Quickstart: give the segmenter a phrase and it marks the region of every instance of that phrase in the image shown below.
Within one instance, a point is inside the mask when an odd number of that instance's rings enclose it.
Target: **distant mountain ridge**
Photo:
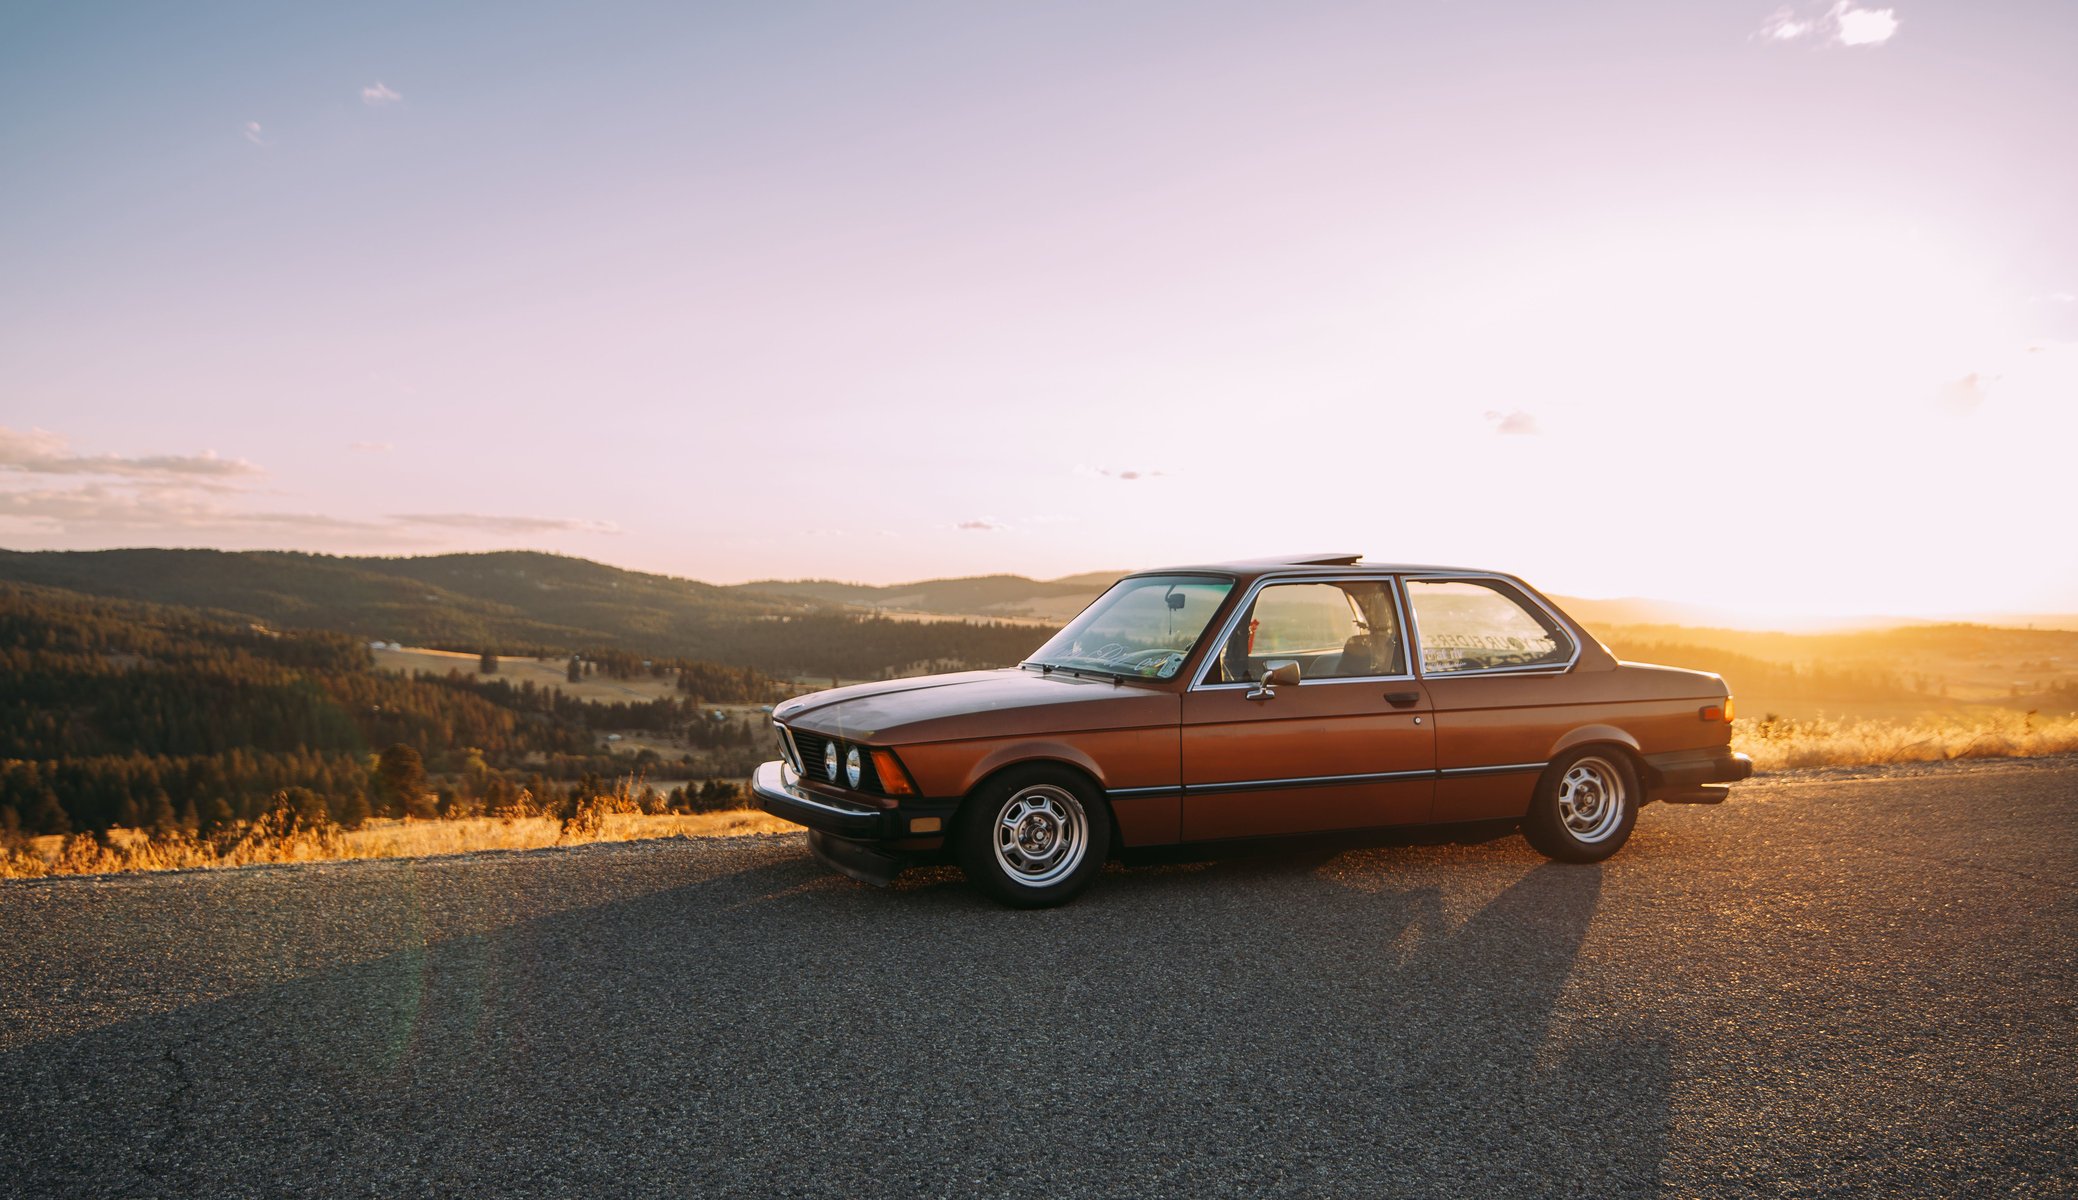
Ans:
[[[1065,622],[1125,571],[1093,572],[1047,580],[1004,574],[875,585],[827,580],[767,580],[729,586],[624,569],[584,559],[523,550],[416,557],[351,557],[281,551],[226,551],[202,549],[126,549],[99,551],[0,551],[0,579],[96,595],[236,613],[283,628],[327,629],[409,644],[453,649],[621,647],[742,662],[728,650],[759,622],[818,615],[881,613]],[[1753,623],[1713,608],[1634,598],[1600,600],[1554,597],[1560,606],[1591,629],[1643,625],[1751,628]],[[2078,617],[2048,615],[1974,618],[1989,623],[2078,629]],[[1799,623],[1804,627],[1867,628],[1930,623],[1902,618]]]
[[[791,597],[819,602],[896,611],[948,615],[1052,618],[1065,621],[1127,571],[1089,573],[1044,581],[1008,574],[929,580],[891,585],[871,585],[825,580],[767,580],[737,585],[736,590],[752,594]]]

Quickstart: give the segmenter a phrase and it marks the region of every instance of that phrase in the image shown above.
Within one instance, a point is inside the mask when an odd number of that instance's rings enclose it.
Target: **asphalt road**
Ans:
[[[1648,808],[1629,847],[1602,867],[1547,865],[1515,837],[1434,845],[1320,846],[1113,869],[1075,906],[1032,914],[994,908],[943,871],[875,891],[820,872],[797,837],[654,843],[454,859],[0,884],[0,1195],[1176,1195],[1181,1196],[2078,1195],[2078,761],[2063,759],[1760,780],[1720,808]]]

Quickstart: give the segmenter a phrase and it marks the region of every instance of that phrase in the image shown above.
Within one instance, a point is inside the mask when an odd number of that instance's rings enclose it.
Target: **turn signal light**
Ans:
[[[1725,705],[1714,705],[1702,707],[1699,711],[1700,719],[1706,722],[1730,721],[1730,705],[1728,701]]]
[[[891,796],[911,796],[916,794],[915,787],[891,751],[884,749],[871,750],[874,767],[884,794]]]

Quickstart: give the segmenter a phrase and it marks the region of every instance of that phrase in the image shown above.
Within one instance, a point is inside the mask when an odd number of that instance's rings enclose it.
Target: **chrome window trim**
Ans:
[[[1584,651],[1584,634],[1521,581],[1505,575],[1476,572],[1406,574],[1400,577],[1406,620],[1413,622],[1415,639],[1410,645],[1410,663],[1424,679],[1442,679],[1512,674],[1564,674],[1576,666]],[[1565,663],[1507,667],[1492,667],[1430,673],[1423,669],[1418,618],[1415,614],[1410,584],[1415,582],[1472,582],[1501,585],[1545,614],[1559,631],[1565,634],[1571,644],[1571,655]]]
[[[1298,686],[1416,680],[1413,666],[1415,645],[1412,639],[1404,591],[1395,584],[1396,576],[1383,572],[1357,572],[1329,574],[1272,574],[1259,577],[1250,587],[1220,630],[1218,637],[1210,645],[1189,687],[1189,691],[1209,691],[1253,688],[1255,684],[1249,681],[1206,683],[1210,667],[1237,627],[1242,616],[1251,610],[1257,597],[1266,587],[1287,583],[1379,582],[1384,584],[1393,597],[1399,635],[1406,652],[1409,668],[1408,673],[1357,677],[1338,677],[1309,680],[1302,678]]]

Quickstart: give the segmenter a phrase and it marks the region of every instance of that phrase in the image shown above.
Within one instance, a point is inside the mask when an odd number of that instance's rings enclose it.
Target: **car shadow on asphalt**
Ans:
[[[27,1193],[105,1194],[237,1188],[258,1193],[395,1194],[402,1192],[924,1194],[1649,1194],[1656,1188],[1670,1115],[1671,1038],[1618,995],[1568,990],[1602,895],[1600,867],[1527,866],[1518,856],[1475,848],[1476,872],[1399,878],[1405,850],[1337,844],[1113,870],[1080,904],[1037,913],[998,909],[936,877],[886,891],[855,886],[777,844],[766,862],[700,882],[406,947],[376,960],[0,1053],[0,1162]]]

